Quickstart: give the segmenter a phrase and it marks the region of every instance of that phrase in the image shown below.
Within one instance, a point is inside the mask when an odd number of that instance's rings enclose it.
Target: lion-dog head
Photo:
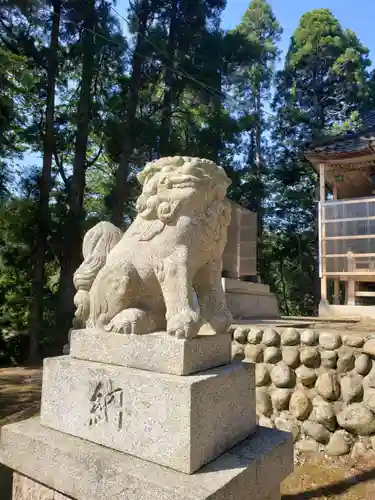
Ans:
[[[143,186],[142,193],[137,201],[137,211],[142,218],[148,220],[158,219],[166,223],[171,223],[176,214],[185,207],[188,214],[199,199],[206,206],[210,206],[214,202],[222,202],[225,198],[227,189],[231,182],[223,169],[210,160],[197,158],[176,156],[177,157],[166,157],[147,164],[142,172],[138,174],[138,180]]]

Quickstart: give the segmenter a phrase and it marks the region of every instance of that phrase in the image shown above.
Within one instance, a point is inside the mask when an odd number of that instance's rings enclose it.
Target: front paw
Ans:
[[[190,339],[194,337],[198,334],[202,321],[199,315],[195,311],[191,310],[184,310],[171,317],[171,318],[167,323],[167,334],[173,335],[177,338],[183,338]]]
[[[118,333],[139,335],[151,333],[156,329],[155,321],[151,318],[147,312],[134,308],[130,308],[124,310],[115,316],[105,327],[106,331]]]

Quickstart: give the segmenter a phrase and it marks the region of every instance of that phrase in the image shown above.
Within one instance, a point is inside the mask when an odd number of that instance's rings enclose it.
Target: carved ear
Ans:
[[[158,234],[160,234],[163,230],[165,226],[164,222],[158,219],[153,220],[155,221],[150,222],[147,224],[145,220],[144,224],[148,226],[147,227],[144,232],[141,233],[139,239],[141,241],[149,241]]]

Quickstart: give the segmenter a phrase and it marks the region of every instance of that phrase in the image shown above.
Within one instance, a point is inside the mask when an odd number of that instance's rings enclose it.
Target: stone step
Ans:
[[[2,427],[0,450],[1,459],[4,464],[18,472],[15,478],[15,484],[41,494],[35,498],[66,498],[80,500],[215,500],[225,500],[232,498],[239,500],[280,500],[280,484],[293,469],[293,448],[291,434],[258,426],[255,434],[201,469],[197,474],[189,475],[116,451],[41,426],[38,417],[18,423]],[[56,492],[65,495],[60,497]]]

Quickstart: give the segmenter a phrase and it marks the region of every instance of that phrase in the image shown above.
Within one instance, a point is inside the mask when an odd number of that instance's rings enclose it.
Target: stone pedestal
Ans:
[[[292,438],[289,434],[256,426],[254,364],[227,362],[230,339],[224,336],[203,336],[189,341],[172,338],[163,333],[141,336],[109,334],[96,330],[83,330],[72,333],[71,355],[44,360],[41,416],[2,428],[0,447],[0,461],[14,470],[13,500],[155,500],[245,499],[280,500],[280,482],[291,472],[293,464]]]
[[[25,421],[7,426],[2,429],[0,459],[17,472],[14,484],[14,490],[18,495],[22,490],[23,496],[14,496],[12,500],[63,500],[67,499],[88,500],[226,500],[233,498],[237,500],[280,500],[280,483],[292,470],[292,441],[289,434],[272,429],[258,427],[252,436],[191,475],[186,474],[65,434],[40,425],[39,418],[33,418]]]
[[[254,283],[237,279],[222,278],[222,285],[226,295],[227,305],[235,320],[255,318],[258,319],[275,319],[280,317],[278,305],[276,297],[270,290],[269,286],[261,283]]]

